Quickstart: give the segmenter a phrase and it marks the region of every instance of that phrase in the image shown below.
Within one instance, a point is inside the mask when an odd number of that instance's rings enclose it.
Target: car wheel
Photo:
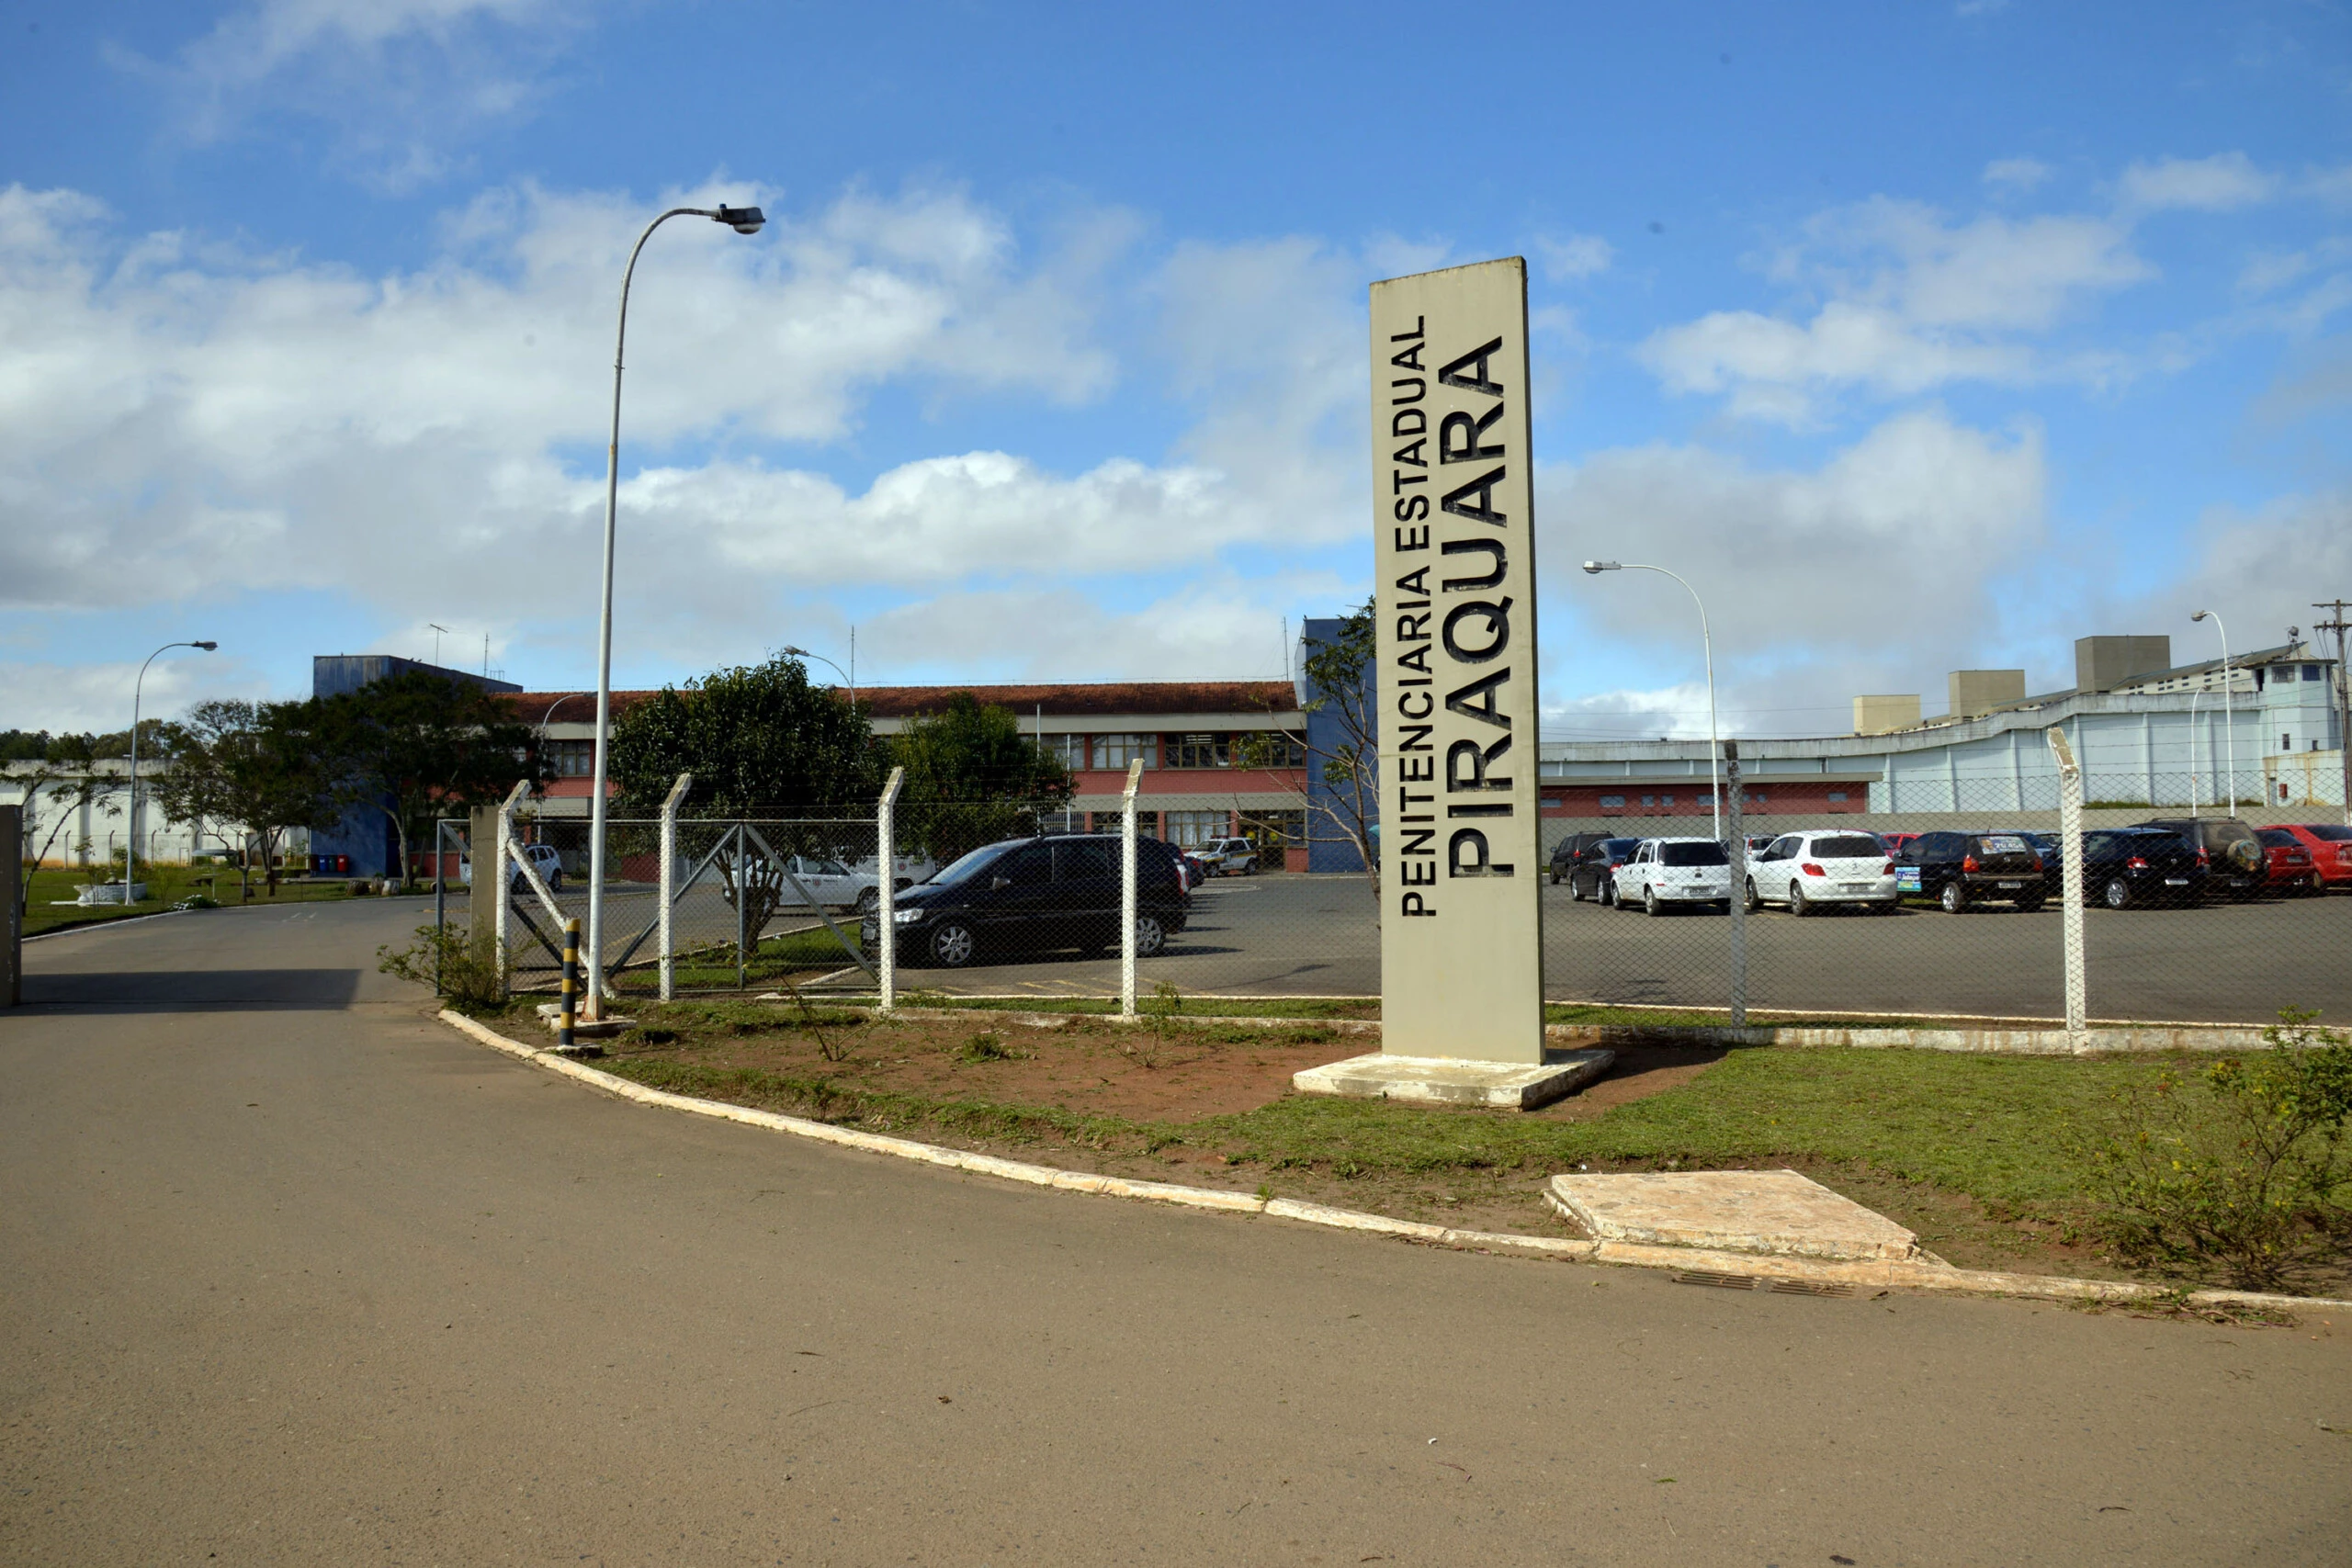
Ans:
[[[2132,899],[2130,886],[2124,878],[2110,878],[2105,885],[2102,893],[2103,901],[2109,908],[2120,909],[2128,907]]]
[[[550,892],[560,893],[564,888],[564,874],[559,869],[552,876],[549,882]]]
[[[1567,878],[1568,893],[1571,901],[1582,901],[1583,896],[1579,886],[1572,874]],[[1555,874],[1554,885],[1557,885],[1560,879]]]
[[[1136,953],[1140,958],[1159,955],[1165,949],[1167,942],[1167,931],[1159,917],[1147,913],[1138,915],[1136,924]]]
[[[1792,918],[1804,918],[1815,912],[1815,908],[1803,892],[1801,885],[1792,882],[1790,886],[1788,897],[1788,908]]]
[[[1643,910],[1646,917],[1656,918],[1662,911],[1656,889],[1654,886],[1645,888],[1643,898]]]
[[[2302,885],[2302,891],[2307,896],[2314,897],[2323,896],[2325,890],[2324,879],[2321,873],[2314,870]]]
[[[861,890],[856,898],[854,907],[857,913],[862,916],[877,911],[879,900],[877,888],[869,887]]]
[[[1558,868],[1555,866],[1550,869],[1549,877],[1550,885],[1555,886],[1559,885],[1562,879]]]
[[[1746,883],[1744,899],[1746,912],[1752,914],[1758,912],[1761,907],[1761,901],[1752,876]]]
[[[973,927],[961,919],[950,919],[934,928],[929,938],[928,950],[933,962],[943,967],[958,968],[969,965],[976,955],[978,947],[977,934]]]
[[[1954,914],[1964,912],[1968,907],[1969,899],[1966,886],[1960,881],[1956,879],[1945,884],[1939,895],[1939,905],[1946,913]]]

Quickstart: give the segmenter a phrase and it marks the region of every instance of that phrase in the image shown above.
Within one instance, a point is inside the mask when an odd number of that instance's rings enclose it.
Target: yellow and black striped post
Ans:
[[[568,1050],[574,1047],[577,1006],[582,988],[580,960],[581,920],[574,916],[565,920],[558,1035],[558,1049]]]

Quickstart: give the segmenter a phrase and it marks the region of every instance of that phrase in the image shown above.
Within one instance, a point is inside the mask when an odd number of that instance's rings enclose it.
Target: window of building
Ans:
[[[1227,811],[1169,811],[1165,815],[1166,830],[1164,835],[1170,841],[1186,848],[1194,848],[1210,840],[1229,836],[1231,832],[1231,814]]]
[[[1116,834],[1121,831],[1123,813],[1115,811],[1099,811],[1091,814],[1091,832]],[[1136,812],[1136,826],[1138,837],[1160,837],[1160,814],[1157,811],[1146,810]]]
[[[1097,769],[1125,771],[1138,757],[1148,769],[1158,765],[1158,737],[1154,735],[1128,733],[1108,733],[1092,736],[1093,766]]]
[[[1649,795],[1645,795],[1641,797],[1641,806],[1645,808],[1654,808],[1657,805],[1657,796]]]
[[[591,739],[560,739],[545,742],[542,753],[548,773],[555,777],[585,777],[594,775],[594,742]]]
[[[1299,768],[1306,764],[1306,748],[1302,738],[1285,731],[1246,732],[1235,739],[1234,753],[1240,765],[1269,769]]]
[[[1829,791],[1826,797],[1829,802],[1835,804],[1842,804],[1848,800],[1848,793],[1843,791]]]
[[[2293,683],[2297,678],[2297,667],[2292,665],[2280,665],[2273,668],[2270,672],[2270,679],[2277,683]]]
[[[2323,679],[2323,667],[2318,664],[2306,664],[2301,667],[2303,681],[2318,681]]]
[[[1230,736],[1223,732],[1179,734],[1168,738],[1168,767],[1184,769],[1229,767],[1231,763]]]
[[[1238,815],[1240,833],[1262,847],[1272,848],[1304,847],[1306,842],[1306,813],[1302,809],[1246,810]]]
[[[1038,830],[1044,834],[1081,833],[1086,831],[1086,813],[1079,811],[1064,810],[1040,813],[1038,819]]]
[[[1621,811],[1625,807],[1626,798],[1623,795],[1601,795],[1599,799],[1599,808],[1602,811]]]
[[[1057,760],[1073,772],[1085,770],[1089,765],[1089,737],[1083,734],[1058,734],[1047,733],[1042,739],[1041,746],[1046,754]]]

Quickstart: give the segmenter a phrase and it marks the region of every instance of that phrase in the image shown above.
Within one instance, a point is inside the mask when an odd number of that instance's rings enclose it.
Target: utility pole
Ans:
[[[2336,640],[2336,658],[2335,689],[2337,708],[2339,756],[2342,766],[2342,795],[2345,825],[2352,827],[2352,668],[2346,665],[2346,601],[2341,599],[2315,604],[2312,607],[2332,611],[2332,619],[2315,624],[2315,632],[2335,632]]]

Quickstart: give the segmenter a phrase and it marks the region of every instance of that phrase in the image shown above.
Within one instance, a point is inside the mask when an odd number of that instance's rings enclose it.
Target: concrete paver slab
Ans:
[[[1602,1240],[1839,1259],[1904,1259],[1919,1256],[1916,1234],[1792,1170],[1556,1176],[1550,1184],[1549,1200],[1556,1209]]]
[[[1293,1084],[1298,1092],[1402,1101],[1532,1110],[1560,1099],[1600,1077],[1616,1059],[1612,1050],[1595,1048],[1566,1053],[1544,1064],[1529,1065],[1369,1054],[1294,1074]]]

